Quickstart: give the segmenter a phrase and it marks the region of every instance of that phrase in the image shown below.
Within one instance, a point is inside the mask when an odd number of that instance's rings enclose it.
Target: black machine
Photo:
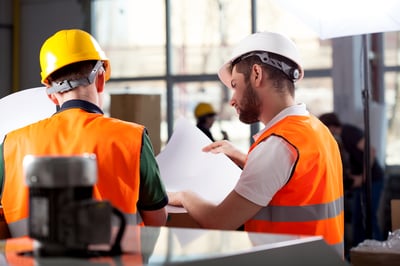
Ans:
[[[93,186],[97,181],[97,165],[96,156],[92,154],[85,154],[81,156],[40,156],[26,155],[23,165],[27,184],[29,188],[29,236],[39,242],[39,246],[33,251],[33,255],[44,256],[74,256],[85,257],[101,255],[108,255],[112,256],[122,254],[120,244],[125,228],[125,216],[107,201],[98,201],[92,198]],[[119,231],[110,250],[106,251],[89,250],[89,245],[104,244],[110,244],[111,238],[111,220],[113,215],[117,216],[120,221]]]

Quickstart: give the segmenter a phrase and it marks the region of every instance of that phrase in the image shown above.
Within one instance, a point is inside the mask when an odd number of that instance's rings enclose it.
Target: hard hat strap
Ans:
[[[298,68],[294,67],[291,66],[280,60],[279,60],[272,58],[268,52],[263,52],[259,51],[261,52],[252,52],[239,57],[232,62],[232,67],[239,62],[243,60],[252,56],[256,56],[265,64],[267,64],[282,71],[283,72],[294,82],[300,77],[300,72]]]
[[[47,94],[50,94],[60,92],[60,93],[68,91],[73,89],[79,86],[86,86],[92,84],[99,70],[99,69],[103,68],[103,62],[99,60],[93,68],[91,72],[88,77],[83,78],[75,80],[64,80],[60,82],[52,82],[52,86],[51,87],[47,89]]]

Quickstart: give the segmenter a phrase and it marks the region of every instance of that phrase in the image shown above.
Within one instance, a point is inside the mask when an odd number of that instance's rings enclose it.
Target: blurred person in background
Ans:
[[[196,105],[196,106],[194,110],[194,115],[196,119],[196,125],[211,141],[215,141],[215,139],[211,132],[211,129],[214,124],[215,123],[217,114],[211,103],[201,102]],[[221,134],[222,134],[224,140],[228,140],[229,138],[227,132],[223,130],[221,130]]]
[[[364,131],[356,126],[346,123],[342,123],[337,114],[333,112],[321,114],[318,118],[327,126],[334,136],[342,150],[343,165],[344,171],[345,205],[351,208],[347,215],[352,217],[344,217],[351,220],[351,245],[356,246],[366,239],[366,219],[363,207],[366,203],[363,191],[364,169],[364,150],[365,144]],[[383,240],[383,234],[378,222],[377,214],[381,199],[384,182],[384,170],[378,161],[375,155],[375,150],[372,146],[370,159],[371,165],[371,177],[372,185],[371,192],[372,236],[374,240]]]

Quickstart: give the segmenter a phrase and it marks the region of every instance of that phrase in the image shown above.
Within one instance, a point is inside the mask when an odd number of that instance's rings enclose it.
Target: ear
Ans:
[[[59,102],[57,98],[54,94],[49,94],[51,95],[47,95],[50,100],[56,105],[60,105]]]
[[[105,83],[105,71],[100,71],[97,75],[95,81],[95,83],[97,90],[98,93],[102,93],[104,91]]]
[[[263,76],[263,70],[261,66],[257,64],[254,64],[252,68],[251,79],[255,86],[260,86]]]

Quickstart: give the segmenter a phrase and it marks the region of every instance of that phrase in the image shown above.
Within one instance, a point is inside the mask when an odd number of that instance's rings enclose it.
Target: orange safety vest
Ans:
[[[70,108],[55,114],[51,117],[7,134],[3,144],[4,156],[4,183],[1,203],[3,207],[5,217],[13,237],[27,234],[27,220],[29,212],[29,191],[26,185],[22,164],[25,155],[30,154],[41,156],[50,155],[80,155],[84,153],[93,153],[97,156],[98,172],[97,182],[94,186],[94,198],[101,200],[109,200],[112,205],[124,213],[128,220],[127,224],[138,224],[142,222],[136,206],[139,195],[140,157],[144,126],[107,117],[102,114],[87,112],[79,108]]]
[[[260,143],[272,135],[280,137],[284,139],[297,150],[298,157],[290,178],[286,184],[275,194],[268,205],[260,210],[252,219],[245,223],[245,231],[303,235],[320,235],[343,256],[344,246],[344,217],[342,171],[342,163],[337,143],[327,128],[315,116],[290,116],[283,119],[264,132],[253,144],[250,148],[249,153]]]

